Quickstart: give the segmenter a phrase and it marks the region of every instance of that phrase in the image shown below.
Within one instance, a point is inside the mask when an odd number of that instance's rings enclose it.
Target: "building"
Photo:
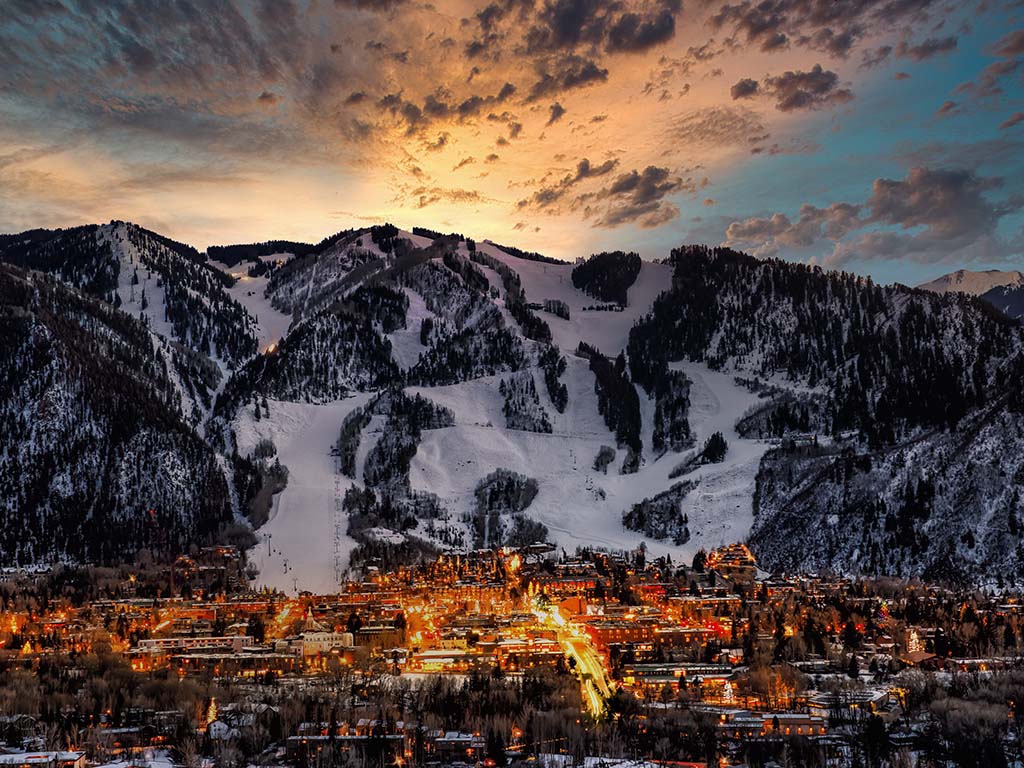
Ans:
[[[0,765],[4,768],[85,768],[85,752],[39,751],[37,752],[19,752],[0,754]]]

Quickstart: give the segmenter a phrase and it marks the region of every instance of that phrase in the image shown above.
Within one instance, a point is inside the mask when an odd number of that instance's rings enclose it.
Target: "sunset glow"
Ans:
[[[184,2],[147,6],[108,2],[101,12],[82,2],[7,3],[0,22],[0,231],[127,218],[196,245],[278,238],[315,241],[337,229],[382,221],[460,231],[569,259],[603,248],[624,247],[656,259],[681,242],[719,243],[906,281],[926,279],[950,264],[996,267],[1020,263],[1022,90],[1019,66],[1024,40],[1019,9],[984,3],[776,0],[760,3],[565,0],[425,3],[388,0],[226,3],[210,9]]]

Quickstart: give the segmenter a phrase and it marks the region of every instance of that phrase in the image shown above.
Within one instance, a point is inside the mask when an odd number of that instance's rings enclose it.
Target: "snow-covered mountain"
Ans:
[[[141,547],[180,552],[227,532],[239,507],[236,480],[255,488],[255,476],[246,463],[218,455],[196,430],[191,410],[183,410],[183,382],[194,370],[190,354],[152,332],[145,323],[48,275],[0,263],[0,512],[4,519],[0,539],[4,564],[33,564],[58,560],[90,561],[129,558]]]
[[[43,270],[91,294],[115,317],[130,316],[167,372],[163,400],[221,470],[232,510],[245,515],[262,543],[249,553],[264,583],[283,588],[330,589],[347,566],[370,559],[406,559],[426,551],[550,540],[561,546],[637,547],[688,559],[699,549],[749,538],[769,566],[920,574],[937,570],[978,580],[987,557],[1020,572],[1019,516],[1001,511],[1019,506],[1020,467],[1004,456],[1023,455],[1021,328],[962,292],[937,295],[718,249],[683,247],[659,264],[622,252],[599,254],[576,266],[465,237],[385,225],[342,232],[317,244],[272,242],[210,249],[207,257],[138,227],[118,225],[0,237],[0,259]],[[27,397],[20,379],[0,393],[12,405]],[[183,295],[193,302],[188,322],[178,318]]]
[[[1024,285],[1024,275],[1019,271],[1004,271],[996,270],[974,271],[962,269],[943,275],[931,281],[920,284],[918,288],[937,293],[956,291],[979,297],[997,287],[1019,287]]]
[[[981,298],[1009,317],[1019,320],[1024,319],[1024,283],[995,287],[981,295]]]

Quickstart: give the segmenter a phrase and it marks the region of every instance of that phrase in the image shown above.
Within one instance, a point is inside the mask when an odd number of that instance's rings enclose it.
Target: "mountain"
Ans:
[[[129,223],[113,222],[107,225],[78,227],[66,230],[42,230],[0,238],[0,261],[56,275],[66,282],[137,317],[163,336],[176,340],[193,350],[233,367],[256,351],[253,335],[254,322],[242,306],[228,295],[227,290],[233,283],[233,278],[207,264],[206,258],[193,248]]]
[[[71,506],[51,511],[59,492],[44,485],[19,506],[21,517],[86,526],[88,489],[104,487],[106,514],[123,517],[146,496],[178,511],[167,530],[208,538],[244,514],[262,544],[249,552],[264,584],[328,591],[350,564],[415,558],[427,551],[550,541],[562,546],[636,547],[688,559],[701,549],[748,538],[766,567],[940,576],[982,582],[991,563],[1007,574],[1021,573],[1019,493],[1024,442],[1022,328],[979,297],[875,284],[863,278],[720,249],[684,246],[659,263],[622,251],[599,253],[574,265],[464,236],[383,225],[340,232],[314,245],[281,241],[211,248],[205,255],[128,223],[0,237],[0,260],[22,265],[5,269],[40,294],[77,296],[74,302],[40,301],[14,313],[31,329],[80,324],[84,349],[118,330],[119,349],[148,374],[107,387],[124,357],[95,356],[91,377],[61,376],[59,391],[96,400],[91,411],[65,426],[89,434],[76,457],[107,456]],[[173,460],[129,462],[135,474],[124,475],[128,439],[102,416],[129,406],[134,410],[124,429],[173,444]],[[66,543],[44,547],[41,531],[30,526],[2,551],[6,560],[85,556]],[[50,433],[17,438],[13,454],[64,461],[67,442]],[[11,373],[0,398],[5,413],[23,413],[40,391],[33,379]],[[185,465],[205,498],[184,497],[165,467]],[[33,372],[41,363],[21,352],[8,366]],[[175,321],[181,295],[194,302],[189,322]],[[144,525],[122,547],[162,545],[146,538]],[[12,469],[4,494],[25,496]],[[22,329],[19,344],[45,333]],[[101,324],[72,308],[84,303]],[[115,557],[110,546],[87,556]]]
[[[996,270],[978,271],[961,270],[949,273],[927,283],[921,284],[918,288],[936,293],[956,291],[979,297],[1012,319],[1024,319],[1024,274],[1019,271],[1000,271]]]
[[[677,359],[704,360],[714,368],[742,371],[767,397],[737,422],[740,434],[781,441],[761,460],[753,502],[754,519],[750,541],[766,567],[984,580],[997,572],[1016,572],[1024,555],[1018,522],[1024,477],[1019,451],[1024,439],[1021,392],[1023,365],[1021,328],[979,299],[955,292],[941,295],[896,286],[880,287],[865,279],[773,260],[760,260],[728,250],[689,247],[672,252],[673,287],[655,301],[652,311],[631,332],[629,350],[634,379],[654,391]]]
[[[182,412],[182,376],[167,363],[184,353],[151,332],[145,323],[53,277],[0,264],[0,433],[6,436],[0,456],[0,505],[5,523],[0,538],[4,563],[29,565],[53,560],[106,561],[132,557],[141,548],[183,551],[213,539],[233,522],[238,505],[233,476],[247,473],[242,463],[235,466],[212,450]]]
[[[953,291],[961,292],[980,297],[995,288],[1004,287],[1014,288],[1024,286],[1024,275],[1019,271],[1002,271],[996,270],[974,271],[962,269],[948,273],[928,282],[921,284],[918,288],[936,293],[945,293]]]
[[[1019,320],[1024,318],[1024,283],[1015,285],[1009,285],[997,286],[982,294],[981,298],[991,304],[1009,317]]]

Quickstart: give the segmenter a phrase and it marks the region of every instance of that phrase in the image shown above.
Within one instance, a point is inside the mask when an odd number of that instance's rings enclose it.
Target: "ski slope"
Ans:
[[[239,452],[249,455],[261,438],[274,441],[281,463],[290,470],[286,488],[275,496],[269,521],[256,532],[261,542],[249,553],[250,561],[259,569],[258,584],[292,593],[303,589],[325,594],[336,589],[335,556],[340,555],[345,566],[355,542],[346,534],[335,540],[336,504],[352,482],[336,472],[336,460],[331,454],[341,422],[350,412],[366,403],[372,395],[361,393],[345,400],[319,405],[269,400],[269,414],[256,422],[251,409],[242,409],[234,423]]]
[[[643,541],[650,553],[688,559],[698,550],[746,539],[753,521],[752,498],[759,464],[768,444],[739,437],[734,424],[759,398],[735,383],[732,374],[710,370],[706,365],[688,362],[672,364],[692,380],[689,421],[696,440],[694,449],[655,458],[651,443],[654,402],[640,389],[644,452],[638,473],[618,474],[626,452],[620,449],[606,474],[592,469],[600,447],[617,444],[599,411],[594,378],[587,360],[573,354],[581,340],[613,356],[626,347],[629,331],[671,280],[671,267],[645,261],[623,312],[582,310],[598,302],[571,286],[572,266],[519,259],[484,241],[476,247],[511,266],[519,275],[529,300],[559,299],[570,306],[570,321],[541,312],[568,364],[562,379],[570,393],[566,412],[559,414],[551,403],[539,370],[533,369],[537,393],[553,427],[551,435],[506,429],[500,383],[509,373],[446,386],[406,388],[453,411],[455,426],[424,431],[409,472],[412,489],[438,495],[452,525],[469,527],[465,521],[476,505],[474,492],[481,479],[501,467],[537,480],[540,491],[525,514],[547,526],[550,540],[570,552],[580,545],[632,550]],[[323,592],[335,587],[339,558],[345,562],[356,543],[343,532],[348,522],[336,513],[341,494],[362,478],[363,461],[385,427],[384,417],[375,416],[364,431],[357,456],[356,482],[338,475],[331,452],[343,418],[373,396],[367,393],[325,406],[270,401],[270,414],[255,422],[251,409],[243,409],[235,422],[239,451],[248,454],[262,437],[273,440],[290,475],[286,489],[275,499],[270,521],[258,531],[261,541],[252,554],[262,584],[291,592],[297,588]],[[669,472],[692,456],[713,432],[721,431],[729,444],[724,462],[700,467],[684,477],[699,482],[682,503],[692,537],[685,545],[651,539],[622,526],[622,516],[631,506],[674,485]],[[406,287],[409,304],[406,327],[389,334],[394,358],[403,370],[413,366],[423,349],[418,336],[422,321],[433,316],[421,295]],[[491,268],[480,267],[498,291],[497,302],[509,327],[518,327],[504,308],[504,286]],[[402,534],[382,529],[372,532],[378,540],[400,539]],[[248,309],[264,323],[265,311],[250,303]],[[416,533],[426,536],[425,521]]]
[[[569,321],[544,311],[539,313],[550,326],[554,342],[564,351],[573,352],[581,340],[612,357],[625,348],[630,330],[636,321],[648,312],[655,298],[671,284],[672,267],[652,262],[643,262],[639,276],[628,292],[628,306],[622,311],[584,311],[583,307],[602,303],[572,286],[571,278],[573,264],[552,264],[517,258],[486,241],[477,244],[477,249],[504,262],[518,273],[529,302],[542,302],[546,299],[563,300],[571,308]]]
[[[730,445],[725,462],[696,469],[688,478],[700,478],[699,487],[684,501],[683,510],[690,518],[691,541],[682,546],[651,539],[623,527],[620,518],[632,505],[671,486],[668,474],[687,454],[668,453],[656,462],[651,460],[650,429],[645,430],[645,461],[636,475],[617,474],[625,453],[620,450],[607,475],[592,470],[593,460],[602,445],[615,446],[615,441],[598,412],[592,376],[583,359],[571,358],[564,379],[570,391],[569,408],[561,416],[544,402],[554,422],[554,434],[541,434],[505,429],[497,376],[445,387],[410,389],[455,412],[456,427],[426,431],[409,473],[413,488],[438,494],[457,520],[473,509],[475,484],[494,469],[507,468],[538,480],[540,491],[526,514],[548,526],[552,541],[569,551],[583,545],[632,550],[643,540],[651,553],[690,558],[698,549],[744,540],[752,524],[752,496],[759,462],[768,444],[738,437],[733,424],[758,398],[734,383],[731,376],[694,363],[675,364],[693,380],[691,421],[699,446],[712,432],[721,431]]]
[[[264,352],[277,344],[287,333],[292,320],[291,316],[276,309],[266,297],[265,292],[269,276],[250,277],[248,273],[248,262],[242,262],[232,267],[211,259],[210,264],[234,277],[236,281],[234,285],[227,289],[227,293],[247,310],[256,321],[256,335],[260,350]],[[267,257],[262,257],[264,261],[289,257],[291,254],[275,254]]]

